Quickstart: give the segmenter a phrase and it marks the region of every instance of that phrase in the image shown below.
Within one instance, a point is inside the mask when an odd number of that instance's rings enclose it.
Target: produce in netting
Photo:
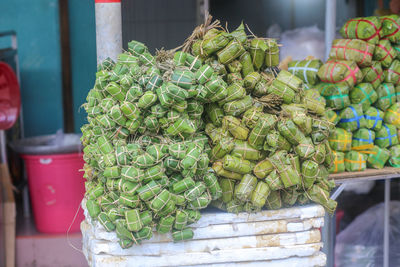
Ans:
[[[395,43],[399,43],[400,41],[400,17],[397,15],[386,15],[388,16],[384,16],[380,17],[380,18],[382,22],[382,38],[388,39],[390,42]]]
[[[383,72],[381,63],[378,61],[372,61],[372,62],[371,66],[362,68],[361,70],[363,77],[363,82],[367,83],[371,83],[375,90],[384,80],[385,78],[384,72]]]
[[[203,133],[205,126],[202,117],[204,109],[203,105],[217,94],[221,94],[224,99],[227,95],[227,85],[208,64],[203,64],[199,58],[183,52],[159,51],[156,56],[151,55],[143,43],[133,41],[128,44],[129,50],[119,55],[116,63],[106,59],[99,67],[94,88],[88,93],[87,102],[84,106],[88,114],[88,123],[82,127],[85,165],[86,191],[86,207],[93,220],[98,220],[107,231],[116,231],[121,247],[126,248],[152,237],[153,229],[160,233],[171,233],[175,241],[190,239],[194,234],[189,225],[201,218],[199,210],[207,207],[212,200],[220,198],[222,191],[217,178],[209,167],[209,155],[210,149],[207,136]]]
[[[204,62],[222,73],[223,80],[227,83],[228,93],[223,97],[214,99],[217,103],[206,105],[206,132],[211,140],[210,162],[220,182],[222,193],[222,199],[211,202],[217,207],[232,212],[255,212],[262,208],[273,209],[314,201],[323,205],[330,211],[334,210],[336,202],[329,200],[329,192],[334,184],[327,181],[333,157],[327,140],[334,125],[325,115],[326,100],[315,90],[304,90],[304,83],[313,84],[318,82],[317,71],[322,62],[318,60],[291,62],[288,71],[278,69],[279,59],[279,47],[275,40],[248,36],[242,24],[230,34],[216,23],[208,20],[205,24],[198,27],[185,43],[184,50],[200,57]]]
[[[372,16],[370,17],[362,17],[349,19],[343,26],[340,31],[340,33],[344,38],[349,39],[360,39],[366,41],[370,43],[375,44],[379,41],[380,37],[381,21],[379,17]]]
[[[362,67],[371,66],[372,58],[375,46],[374,45],[364,41],[356,39],[335,39],[333,41],[329,56],[330,59],[346,60],[355,61],[358,65],[358,66]]]
[[[326,100],[327,107],[329,107],[335,110],[339,110],[349,106],[350,104],[349,91],[349,87],[346,85],[327,83],[319,83],[318,85],[314,86]]]
[[[362,73],[357,65],[354,61],[334,60],[329,60],[320,68],[318,72],[318,76],[322,82],[329,83],[341,84],[349,86],[351,88],[362,80]]]
[[[317,74],[318,71],[322,64],[321,60],[315,59],[313,60],[305,60],[293,61],[289,62],[288,67],[288,71],[292,73],[294,75],[300,78],[305,84],[310,85],[315,85],[319,80]]]
[[[391,46],[391,43],[387,40],[380,40],[377,45],[376,43],[373,60],[378,61],[382,64],[382,67],[388,68],[397,54],[396,50]]]

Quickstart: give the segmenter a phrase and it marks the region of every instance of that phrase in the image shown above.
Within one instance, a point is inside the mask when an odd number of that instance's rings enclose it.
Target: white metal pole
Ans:
[[[385,181],[384,194],[384,234],[383,255],[383,266],[385,267],[389,267],[389,256],[390,258],[389,251],[389,243],[390,217],[390,187],[391,179],[386,179]]]
[[[333,39],[334,40],[336,29],[336,0],[326,0],[326,7],[325,14],[326,12],[325,19],[325,61],[326,59],[327,61]]]
[[[108,57],[115,61],[117,57],[122,51],[122,31],[121,8],[121,0],[95,0],[96,31],[97,64],[98,64]]]

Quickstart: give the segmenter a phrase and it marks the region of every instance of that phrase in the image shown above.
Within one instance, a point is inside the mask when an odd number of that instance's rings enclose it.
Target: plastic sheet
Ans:
[[[384,215],[384,203],[380,203],[372,207],[360,215],[344,230],[337,236],[335,252],[335,263],[336,267],[350,266],[354,267],[377,266],[383,266],[383,249]],[[400,201],[392,201],[390,204],[390,219],[389,238],[390,236],[389,266],[400,266],[400,250],[398,249],[400,244]]]

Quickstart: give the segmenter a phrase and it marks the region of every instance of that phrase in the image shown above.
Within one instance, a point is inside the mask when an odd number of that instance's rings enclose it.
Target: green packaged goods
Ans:
[[[223,158],[226,154],[232,151],[235,145],[232,139],[233,138],[223,138],[217,142],[216,141],[216,145],[212,148],[210,158],[213,161]]]
[[[151,209],[155,211],[156,212],[160,211],[170,200],[170,193],[168,190],[164,189],[161,193],[156,196],[151,202]]]
[[[189,177],[186,178],[173,184],[173,189],[172,189],[174,193],[179,194],[193,187],[194,187],[195,183],[193,179]]]
[[[383,119],[386,124],[390,124],[396,126],[394,127],[400,128],[400,103],[395,103],[386,110],[385,114]]]
[[[252,59],[252,63],[256,70],[257,70],[261,69],[264,64],[265,53],[268,48],[267,44],[265,43],[264,39],[261,39],[255,38],[251,40],[250,45],[250,52]]]
[[[321,116],[325,114],[325,110],[326,102],[324,98],[320,95],[319,91],[312,89],[310,89],[305,91],[303,96],[302,97],[302,104],[311,112]]]
[[[222,195],[222,190],[219,184],[218,183],[217,177],[212,173],[207,173],[204,177],[204,182],[209,190],[210,190],[210,193],[213,200],[219,199]]]
[[[266,39],[265,42],[267,46],[267,48],[265,58],[265,66],[268,67],[275,67],[279,65],[279,46],[276,41],[275,39]]]
[[[211,198],[208,193],[205,193],[203,194],[194,200],[188,203],[188,207],[193,210],[197,210],[206,208],[210,203],[211,202]]]
[[[228,34],[224,32],[221,32],[209,38],[205,38],[201,45],[203,52],[204,50],[205,55],[210,55],[220,50],[226,46],[229,42],[231,38]]]
[[[226,115],[237,116],[241,115],[243,113],[247,110],[251,108],[253,104],[253,101],[251,97],[247,95],[244,98],[237,100],[232,101],[225,104],[223,106],[224,111]]]
[[[286,188],[300,184],[301,177],[300,176],[300,170],[297,170],[296,166],[294,166],[290,163],[288,155],[286,151],[279,151],[270,157],[270,161],[273,165],[279,174],[283,184],[284,184],[285,189]]]
[[[89,213],[89,214],[92,218],[96,218],[101,212],[100,206],[97,202],[96,200],[89,199],[86,203],[86,207]]]
[[[142,222],[140,218],[139,211],[138,209],[132,209],[125,212],[125,217],[127,228],[128,230],[136,232],[140,230],[143,226]]]
[[[384,72],[383,72],[381,63],[378,61],[372,61],[372,62],[371,66],[362,68],[361,70],[363,75],[363,82],[367,83],[371,83],[375,90],[384,80],[385,78]]]
[[[384,70],[385,82],[390,83],[394,83],[392,84],[399,85],[400,83],[400,62],[398,59],[394,59],[390,66],[390,67]]]
[[[338,110],[342,109],[350,105],[349,91],[349,87],[346,85],[342,84],[320,83],[315,87],[326,100],[326,104],[328,108],[329,107],[333,109]]]
[[[382,83],[376,90],[376,91],[378,95],[378,99],[376,103],[375,102],[375,106],[381,110],[386,111],[389,107],[395,103],[396,103],[396,92],[394,87],[393,84],[389,83]]]
[[[276,80],[284,84],[289,87],[296,92],[301,88],[303,83],[301,79],[289,72],[285,70],[281,70],[278,75],[277,74]]]
[[[230,41],[223,49],[217,52],[218,61],[223,64],[228,64],[234,60],[242,55],[245,51],[244,47],[243,46],[239,41],[234,39],[235,40]]]
[[[336,151],[341,151],[343,152],[351,150],[352,138],[352,133],[345,130],[346,129],[339,128],[335,128],[331,133],[331,134],[328,140],[331,148]]]
[[[375,136],[375,132],[369,129],[363,128],[359,129],[353,133],[352,142],[352,150],[362,151],[366,151],[372,149],[374,145]]]
[[[212,169],[215,171],[217,175],[228,178],[236,180],[241,180],[243,176],[243,174],[232,171],[225,170],[221,161],[217,161],[212,165]]]
[[[247,141],[239,140],[234,140],[234,147],[232,151],[229,153],[234,156],[248,160],[255,161],[259,160],[265,156],[263,152],[255,148],[251,147]]]
[[[314,85],[318,83],[319,79],[318,78],[317,73],[322,64],[321,60],[299,60],[297,61],[293,61],[289,62],[288,67],[288,71],[299,78],[305,83],[310,85]]]
[[[308,197],[313,201],[324,206],[327,211],[331,214],[335,211],[337,204],[337,202],[329,198],[329,192],[318,185],[314,184],[307,192]]]
[[[221,200],[224,202],[222,203],[227,203],[231,201],[232,201],[233,197],[235,184],[234,180],[230,179],[221,179],[220,182],[221,189],[222,191],[222,195]]]
[[[394,15],[381,16],[380,18],[382,22],[382,24],[381,37],[389,40],[390,42],[395,43],[399,43],[400,41],[400,34],[399,30],[400,26],[400,18],[398,15],[392,14]]]
[[[269,173],[267,177],[266,176],[265,181],[271,190],[272,191],[279,190],[284,188],[284,186],[277,171],[274,169],[273,171]]]
[[[380,18],[375,16],[369,17],[362,17],[349,19],[343,26],[340,30],[340,34],[347,39],[360,39],[366,41],[370,43],[375,44],[379,41],[380,37],[381,22]]]
[[[190,202],[193,201],[199,197],[205,192],[206,188],[205,184],[202,182],[196,182],[194,186],[193,187],[188,189],[184,194],[185,198]]]
[[[236,157],[229,155],[225,155],[224,159],[223,160],[223,168],[226,170],[237,173],[243,174],[247,174],[252,172],[254,165],[254,164],[247,160]]]
[[[368,155],[367,163],[368,167],[371,167],[377,169],[381,169],[384,167],[390,156],[390,153],[388,149],[377,147],[379,146],[374,146]]]
[[[353,61],[330,60],[325,63],[318,71],[318,76],[322,82],[326,83],[343,84],[348,86],[351,88],[362,80],[362,73],[355,62]]]
[[[388,124],[383,124],[381,129],[376,131],[376,133],[375,144],[381,148],[385,148],[389,147],[393,145],[397,145],[399,143],[397,133],[396,127],[392,125]]]
[[[106,230],[107,231],[109,232],[115,230],[115,224],[111,222],[111,221],[105,212],[101,212],[98,216],[98,219],[99,221]]]
[[[313,157],[315,153],[315,148],[311,138],[307,137],[306,136],[294,149],[294,150],[298,156],[299,155],[301,159],[307,159]]]
[[[365,116],[364,118],[363,110],[361,105],[352,105],[342,110],[339,114],[340,118],[341,118],[338,124],[338,127],[340,127],[350,132],[357,130],[357,129],[365,127],[366,125]]]
[[[256,207],[261,208],[265,205],[266,200],[271,190],[267,184],[261,181],[259,181],[253,191],[251,195],[251,199],[250,200],[252,204]]]
[[[281,135],[278,131],[274,130],[272,130],[267,134],[266,141],[264,145],[264,150],[270,150],[271,152],[277,150],[284,150],[288,151],[291,149],[291,145],[287,139]]]
[[[383,121],[383,118],[385,113],[382,111],[374,107],[370,107],[365,113],[364,115],[366,122],[366,127],[373,130],[377,130],[381,129]]]
[[[162,217],[157,225],[156,230],[157,228],[157,232],[162,233],[166,233],[170,232],[173,226],[175,219],[175,217],[173,217],[169,215],[170,216]]]
[[[346,153],[344,159],[345,167],[346,171],[350,172],[359,171],[363,171],[366,169],[367,163],[366,165],[367,159],[367,155],[363,153],[355,151],[351,151]]]
[[[241,124],[241,120],[232,116],[225,116],[222,121],[222,127],[230,132],[234,138],[241,140],[246,140],[248,136],[249,132],[249,129],[248,129],[244,126]]]
[[[382,64],[382,67],[387,68],[390,66],[393,60],[396,56],[397,54],[396,50],[392,47],[390,42],[387,40],[381,40],[376,44],[375,48],[373,60],[378,61]]]
[[[319,164],[311,160],[307,160],[303,162],[301,166],[302,182],[303,187],[306,189],[310,188],[318,178],[320,169],[319,168]]]
[[[173,227],[177,230],[181,230],[185,228],[187,224],[188,220],[188,213],[184,210],[178,210],[176,213],[175,222]]]
[[[240,182],[240,183],[235,186],[234,197],[239,200],[244,201],[250,200],[251,195],[253,191],[257,184],[257,178],[254,176],[250,174],[245,174]]]
[[[253,170],[254,175],[258,178],[261,179],[265,178],[266,176],[274,170],[274,168],[272,164],[267,157],[266,159],[265,159],[261,161],[256,164]]]
[[[172,237],[175,242],[178,241],[186,240],[191,239],[193,238],[194,234],[193,230],[189,228],[187,228],[185,229],[172,232]]]
[[[152,198],[161,191],[161,186],[159,185],[154,181],[150,181],[149,183],[141,187],[137,190],[137,192],[140,198],[144,201],[146,201]]]
[[[335,39],[333,41],[329,56],[332,59],[347,60],[354,61],[361,67],[370,66],[371,64],[375,46],[372,44],[362,40],[356,39]]]
[[[294,123],[292,120],[282,120],[277,123],[277,127],[280,133],[284,137],[293,145],[298,145],[305,137],[303,133],[300,130]]]
[[[332,153],[334,157],[333,164],[329,170],[330,173],[340,173],[345,171],[345,166],[344,159],[345,155],[343,152],[337,151],[331,151],[334,153]]]
[[[282,206],[282,201],[281,197],[280,190],[276,190],[278,191],[271,191],[269,195],[266,200],[266,206],[268,209],[275,210],[280,209]]]
[[[400,168],[400,145],[395,145],[391,147],[390,146],[389,152],[390,150],[390,155],[389,162],[390,166],[398,168]]]
[[[257,123],[252,130],[249,135],[248,139],[248,143],[253,147],[257,149],[262,149],[264,142],[266,136],[270,129],[274,127],[277,121],[277,120],[276,116],[268,114],[263,115],[259,118]]]
[[[274,80],[271,85],[268,89],[268,93],[273,94],[277,96],[282,98],[284,103],[289,104],[294,102],[295,95],[296,95],[294,90],[292,89],[287,85],[277,80]]]
[[[315,153],[312,158],[312,160],[313,160],[319,164],[322,164],[325,160],[327,152],[326,149],[326,140],[325,142],[317,144],[314,148],[315,148]]]
[[[365,111],[378,100],[378,96],[373,87],[370,83],[360,83],[354,87],[350,93],[350,97],[352,105],[353,104],[359,104],[361,105],[363,110]]]

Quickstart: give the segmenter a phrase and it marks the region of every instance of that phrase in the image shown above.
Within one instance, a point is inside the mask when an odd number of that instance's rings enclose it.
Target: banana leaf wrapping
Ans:
[[[209,38],[208,39],[206,35],[201,43],[202,52],[202,54],[206,55],[210,55],[218,51],[226,46],[229,42],[231,38],[230,37],[227,33],[223,32],[218,32],[217,34],[213,34],[213,36],[209,36]]]
[[[224,163],[220,161],[216,161],[212,166],[213,171],[214,170],[217,175],[228,178],[236,180],[241,180],[243,176],[244,175],[233,171],[231,171],[224,169],[223,164]]]
[[[241,115],[243,113],[247,110],[251,108],[253,104],[253,102],[252,98],[248,95],[243,98],[238,100],[236,100],[232,101],[225,104],[223,106],[224,111],[226,115],[237,116]]]
[[[378,61],[372,61],[372,62],[371,66],[362,68],[361,71],[363,75],[363,82],[367,83],[371,83],[375,90],[384,80],[385,79],[385,75],[382,69],[382,64]]]
[[[311,159],[319,164],[323,164],[325,160],[327,152],[326,149],[326,143],[320,143],[316,145],[315,146],[315,153]]]
[[[360,83],[354,87],[350,93],[350,97],[352,105],[353,104],[359,104],[361,105],[363,110],[365,111],[378,100],[378,96],[373,87],[370,83]]]
[[[363,67],[370,66],[371,64],[375,46],[372,44],[362,40],[356,39],[335,39],[333,41],[329,56],[332,59],[347,60],[354,61],[359,65],[357,66]]]
[[[193,238],[194,234],[193,230],[189,228],[188,228],[181,230],[172,232],[172,237],[175,242],[178,241],[186,240],[191,239]]]
[[[219,104],[224,104],[231,101],[241,99],[246,95],[246,91],[245,90],[239,83],[235,82],[233,83],[227,87],[227,92],[228,92],[226,97],[220,101],[219,100]]]
[[[142,229],[143,225],[141,219],[140,220],[139,210],[137,209],[132,209],[125,212],[125,217],[127,228],[130,232],[131,231],[137,232]]]
[[[267,44],[265,43],[264,39],[255,38],[251,40],[250,45],[250,52],[252,59],[252,63],[255,69],[257,70],[261,69],[264,64],[265,53],[268,48]]]
[[[357,151],[350,151],[345,154],[344,162],[346,171],[350,172],[357,171],[363,171],[365,170],[367,166],[366,161],[367,163],[367,157],[369,157],[365,154]]]
[[[400,17],[397,15],[389,15],[385,16],[381,16],[380,18],[382,22],[382,29],[381,34],[384,39],[388,39],[390,42],[395,43],[399,43],[400,41]]]
[[[345,155],[343,152],[337,151],[333,151],[334,159],[333,164],[329,170],[329,173],[340,173],[345,171],[345,166],[344,159]]]
[[[319,164],[314,161],[310,160],[304,160],[301,166],[302,182],[304,189],[309,189],[314,183],[318,178],[320,170],[319,165]]]
[[[210,157],[211,161],[215,161],[215,160],[223,158],[225,155],[232,151],[235,145],[232,139],[233,138],[222,138],[222,139],[218,141],[214,147],[212,148]]]
[[[245,51],[245,50],[243,46],[238,40],[234,39],[229,42],[223,49],[217,52],[218,61],[223,64],[228,64],[234,60],[242,55]]]
[[[256,186],[252,193],[251,198],[251,202],[254,206],[258,208],[262,208],[265,205],[266,201],[267,198],[271,190],[267,184],[261,181],[259,181]]]
[[[162,233],[167,233],[171,231],[175,220],[175,217],[173,217],[170,215],[171,216],[162,217],[156,227],[157,232]]]
[[[301,106],[295,104],[285,105],[285,104],[281,106],[282,110],[281,113],[285,114],[283,115],[288,115],[293,122],[299,127],[302,132],[306,134],[310,134],[312,131],[312,119],[311,117],[307,115],[307,110]]]
[[[187,177],[182,180],[178,181],[177,182],[173,184],[172,189],[173,192],[177,194],[179,194],[195,186],[195,184],[194,180],[190,177]]]
[[[221,189],[222,191],[222,195],[221,199],[223,202],[224,203],[229,203],[233,198],[234,189],[235,185],[235,181],[230,179],[222,179],[218,182],[220,182]]]
[[[331,133],[330,137],[329,138],[329,144],[332,149],[336,151],[341,151],[343,152],[348,151],[351,149],[352,139],[352,133],[345,130],[346,129],[339,128],[335,128]]]
[[[392,43],[393,48],[396,50],[397,54],[396,58],[399,59],[400,59],[400,44],[399,43],[395,44],[397,43]]]
[[[243,83],[244,81],[244,86],[247,92],[251,92],[255,87],[260,80],[261,79],[261,75],[257,72],[251,71],[253,72],[251,72],[244,76],[245,77]]]
[[[305,83],[310,85],[314,85],[318,83],[319,79],[318,78],[317,73],[322,64],[321,60],[300,60],[298,61],[293,61],[289,62],[288,67],[288,71],[299,78]]]
[[[365,128],[361,128],[359,129],[353,133],[352,142],[352,150],[363,151],[367,151],[373,148],[374,147],[375,133],[375,132],[369,129]]]
[[[379,110],[385,111],[396,102],[396,92],[394,87],[393,84],[389,83],[382,83],[376,90],[376,91],[378,95],[378,99],[375,105]]]
[[[298,145],[303,139],[304,141],[305,136],[301,131],[294,123],[292,120],[282,120],[277,123],[277,127],[280,133],[284,137],[293,145]]]
[[[390,124],[383,124],[381,129],[377,131],[376,132],[375,144],[381,148],[385,148],[389,147],[393,145],[397,145],[399,143],[397,133],[396,127]]]
[[[311,112],[321,116],[325,114],[325,112],[326,100],[320,95],[319,91],[318,91],[314,89],[310,89],[305,91],[303,96],[302,99],[302,104]]]
[[[204,176],[204,182],[209,190],[210,192],[210,194],[213,200],[219,199],[222,195],[222,190],[219,184],[218,183],[217,177],[212,173],[209,173]]]
[[[399,85],[400,83],[400,61],[397,59],[395,59],[388,68],[384,70],[385,82],[390,83],[394,83],[392,84]]]
[[[300,144],[297,145],[294,149],[294,150],[298,156],[299,155],[301,159],[308,159],[314,156],[315,152],[315,148],[311,138],[307,137],[303,139]]]
[[[398,168],[400,167],[400,145],[395,145],[391,147],[390,146],[389,152],[390,150],[390,157],[389,162],[390,166]]]
[[[274,167],[267,157],[266,159],[265,159],[261,161],[256,164],[253,170],[254,175],[258,178],[261,179],[265,178],[270,173],[274,170]]]
[[[242,174],[246,174],[251,173],[254,167],[254,164],[247,160],[239,158],[229,155],[225,155],[224,159],[223,160],[223,168],[226,170]]]
[[[289,104],[294,102],[295,96],[295,91],[285,84],[277,80],[274,80],[271,85],[268,89],[268,93],[273,94],[277,96],[282,98],[284,103]]]
[[[284,150],[288,151],[291,149],[291,145],[287,139],[281,135],[278,131],[274,130],[271,130],[267,135],[266,140],[264,144],[264,150],[269,150],[270,152],[274,152],[277,150]]]
[[[274,191],[279,190],[284,188],[284,186],[277,171],[274,169],[273,171],[269,173],[267,177],[266,176],[265,181],[271,190]]]
[[[384,167],[390,156],[390,153],[388,149],[377,147],[379,146],[375,146],[371,149],[371,153],[368,154],[367,165],[369,167],[377,169],[381,169]]]
[[[244,126],[241,124],[241,120],[232,116],[226,116],[223,118],[222,125],[223,129],[227,129],[232,135],[235,138],[241,140],[246,140],[249,134],[249,129],[248,129]]]
[[[292,187],[281,191],[281,197],[284,204],[288,206],[293,206],[296,202],[299,195],[299,194],[296,189],[297,188]]]
[[[282,206],[282,202],[281,195],[279,190],[275,191],[271,191],[268,197],[267,197],[265,206],[269,209],[273,210],[280,209]]]
[[[277,120],[276,116],[269,114],[265,114],[259,118],[257,123],[252,130],[249,135],[248,140],[249,145],[259,150],[263,148],[264,141],[267,134],[275,125],[277,121]]]
[[[208,117],[214,125],[218,127],[222,125],[222,120],[224,116],[224,112],[222,108],[220,107],[215,103],[211,103],[205,109],[208,116]]]
[[[326,105],[331,108],[335,110],[339,110],[344,108],[350,105],[349,91],[349,87],[346,85],[326,83],[321,83],[316,86],[316,88],[320,93],[326,100]]]
[[[308,197],[313,201],[324,206],[327,211],[332,214],[335,210],[337,205],[337,202],[331,199],[330,200],[330,195],[328,191],[324,189],[317,184],[314,184],[307,192]]]
[[[279,174],[283,184],[284,184],[285,189],[286,188],[300,184],[301,177],[300,176],[300,171],[297,170],[290,162],[288,158],[288,155],[286,151],[278,151],[270,158],[270,162],[272,163]]]
[[[185,198],[190,202],[193,201],[202,195],[206,190],[206,185],[202,182],[196,182],[194,186],[186,191],[184,194]]]
[[[265,66],[268,67],[274,67],[279,65],[279,47],[275,39],[266,39],[265,42],[267,46],[267,48],[265,58]]]
[[[375,48],[373,60],[378,61],[382,64],[382,67],[387,68],[391,65],[392,62],[395,58],[397,54],[396,50],[392,47],[390,42],[387,40],[381,40],[376,44]]]
[[[400,102],[400,85],[395,87],[396,95],[396,101],[399,102]]]
[[[115,230],[116,227],[114,223],[112,222],[111,221],[105,212],[101,212],[98,216],[98,219],[99,221],[108,232]]]
[[[386,124],[390,124],[395,126],[398,128],[400,128],[400,103],[395,103],[386,110],[384,117],[384,121]]]
[[[343,26],[340,30],[340,34],[347,39],[360,39],[366,41],[370,43],[375,44],[379,41],[380,37],[381,21],[378,17],[372,16],[370,17],[362,17],[349,19]]]
[[[322,82],[327,83],[342,84],[346,85],[351,88],[362,80],[362,73],[355,62],[353,61],[330,60],[325,63],[318,71],[318,76]]]
[[[248,160],[255,161],[259,160],[265,156],[265,154],[261,151],[256,149],[249,145],[250,144],[246,141],[240,140],[234,140],[234,147],[232,151],[231,150],[231,155],[242,158]]]
[[[235,198],[242,201],[246,201],[250,200],[251,195],[257,184],[257,178],[254,176],[250,174],[245,174],[247,175],[244,175],[241,181],[235,186],[234,195]]]
[[[194,200],[188,203],[189,204],[188,207],[193,210],[198,210],[206,208],[210,203],[211,201],[211,196],[206,192]]]
[[[350,132],[352,132],[360,128],[366,127],[366,123],[362,107],[361,105],[356,105],[356,104],[348,107],[342,110],[339,114],[340,118],[341,118],[338,124],[338,127],[340,127]]]
[[[276,80],[284,84],[289,87],[294,91],[297,92],[301,87],[303,83],[301,79],[289,72],[285,70],[281,70],[276,78]]]

